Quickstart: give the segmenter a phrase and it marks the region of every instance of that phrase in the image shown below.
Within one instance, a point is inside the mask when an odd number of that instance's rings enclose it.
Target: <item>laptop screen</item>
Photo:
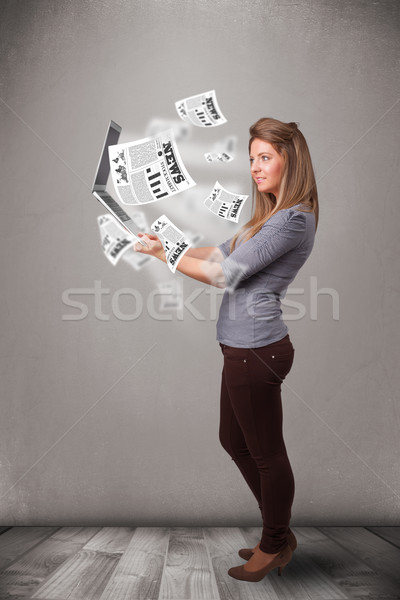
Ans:
[[[97,170],[92,191],[101,189],[105,190],[110,170],[108,150],[108,146],[117,144],[120,136],[121,128],[120,126],[111,120],[109,126],[106,136]]]

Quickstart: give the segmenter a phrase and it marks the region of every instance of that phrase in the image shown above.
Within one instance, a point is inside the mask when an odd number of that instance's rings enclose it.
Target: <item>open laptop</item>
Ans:
[[[111,120],[108,129],[97,169],[93,186],[92,193],[99,201],[118,221],[122,225],[132,234],[134,235],[141,244],[146,247],[147,245],[137,234],[141,231],[131,218],[125,211],[112,197],[106,190],[107,183],[110,172],[110,168],[108,150],[108,146],[114,145],[118,143],[119,138],[122,128],[117,124]]]

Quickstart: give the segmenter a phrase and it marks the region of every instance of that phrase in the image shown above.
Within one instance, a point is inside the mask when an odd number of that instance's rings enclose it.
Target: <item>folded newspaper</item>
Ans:
[[[155,258],[145,254],[134,252],[133,247],[137,239],[134,235],[129,233],[118,221],[109,214],[105,214],[98,217],[98,224],[100,232],[101,244],[105,255],[114,267],[118,263],[120,259],[130,264],[135,270],[139,270],[148,262]],[[141,231],[147,231],[146,222],[143,213],[138,212],[131,216]],[[131,252],[127,252],[130,248]]]
[[[214,186],[213,190],[204,202],[205,206],[213,213],[224,219],[238,223],[239,217],[245,201],[248,197],[248,195],[241,195],[227,191],[217,180]]]
[[[133,244],[136,238],[125,229],[110,215],[105,214],[98,217],[98,224],[100,232],[101,244],[105,255],[112,265],[116,265],[119,260],[122,256]]]
[[[203,127],[218,126],[227,122],[227,121],[219,107],[216,96],[215,89],[207,92],[185,98],[174,103],[179,116],[185,121],[189,122],[196,126]]]
[[[158,134],[133,142],[108,146],[110,164],[113,183],[120,201],[125,204],[144,204],[157,201],[174,195],[196,185],[188,173],[182,161],[175,140],[173,130],[169,129]]]
[[[174,273],[179,262],[191,245],[183,232],[178,228],[164,215],[162,215],[151,225],[151,229],[157,236],[163,245],[166,255],[167,263],[170,270]]]

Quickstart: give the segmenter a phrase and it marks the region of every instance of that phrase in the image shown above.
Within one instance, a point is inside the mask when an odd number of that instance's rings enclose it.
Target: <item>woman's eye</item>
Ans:
[[[269,157],[267,156],[262,156],[263,161],[268,161],[269,159]]]

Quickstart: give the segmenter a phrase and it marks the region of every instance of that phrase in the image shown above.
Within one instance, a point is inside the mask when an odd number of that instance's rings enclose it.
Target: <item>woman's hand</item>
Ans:
[[[194,279],[213,286],[221,288],[225,288],[226,286],[224,274],[219,260],[223,259],[222,253],[218,248],[208,248],[196,249],[201,256],[208,256],[213,249],[217,252],[217,256],[216,260],[210,259],[198,258],[187,255],[181,256],[176,268],[180,272]],[[156,257],[166,263],[167,261],[164,249],[162,244],[158,237],[152,234],[147,234],[139,233],[138,235],[148,246],[142,246],[138,241],[134,244],[133,249],[138,252]]]
[[[150,255],[165,261],[165,252],[162,244],[158,237],[152,234],[147,234],[139,233],[138,235],[148,246],[143,246],[138,242],[134,243],[133,249],[138,252],[145,254]]]

